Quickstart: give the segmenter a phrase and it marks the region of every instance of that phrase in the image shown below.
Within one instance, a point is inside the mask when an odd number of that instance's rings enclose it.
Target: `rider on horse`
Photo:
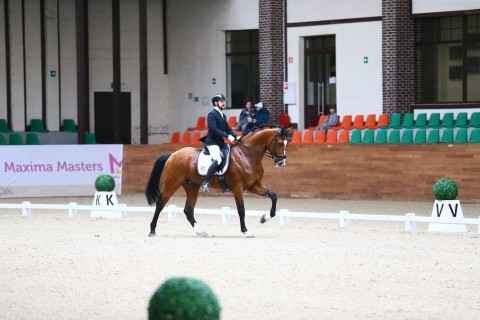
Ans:
[[[226,116],[222,112],[226,106],[226,97],[220,93],[214,95],[212,98],[212,104],[214,107],[209,113],[207,117],[208,133],[204,143],[208,149],[209,152],[212,159],[212,163],[209,168],[204,182],[202,183],[201,188],[208,193],[210,190],[210,182],[215,172],[222,161],[220,152],[225,146],[224,138],[232,142],[239,139],[235,132],[229,126]]]

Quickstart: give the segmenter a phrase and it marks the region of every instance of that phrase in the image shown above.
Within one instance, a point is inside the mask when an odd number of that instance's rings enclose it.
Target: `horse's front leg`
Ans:
[[[248,190],[255,194],[262,196],[268,196],[271,200],[272,204],[269,215],[265,214],[261,217],[260,222],[264,223],[272,218],[276,215],[276,208],[277,198],[276,193],[270,190],[266,189],[262,184],[258,183]]]
[[[245,219],[245,209],[244,204],[243,191],[239,189],[234,189],[236,190],[233,190],[236,203],[237,206],[237,210],[240,222],[241,232],[248,238],[254,238],[254,237],[253,233],[248,230],[246,226]]]
[[[162,203],[162,201],[161,199],[157,201],[156,206],[155,212],[152,220],[150,224],[150,230],[149,237],[153,237],[156,236],[156,232],[155,231],[157,224],[158,219],[160,214],[164,207]]]

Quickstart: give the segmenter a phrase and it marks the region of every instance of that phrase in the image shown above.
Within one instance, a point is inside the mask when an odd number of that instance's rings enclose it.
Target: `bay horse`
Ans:
[[[245,222],[244,190],[262,196],[268,196],[272,203],[270,213],[262,216],[260,222],[263,223],[275,216],[277,198],[275,193],[265,187],[261,182],[264,172],[262,162],[263,156],[268,156],[274,161],[274,165],[280,167],[285,165],[287,141],[287,130],[283,127],[262,129],[249,132],[231,147],[229,168],[224,175],[229,189],[233,192],[240,221],[241,232],[248,238],[255,236],[247,228]],[[192,147],[185,147],[173,153],[160,156],[155,163],[145,191],[146,198],[150,205],[156,204],[155,212],[150,225],[150,236],[156,236],[155,231],[159,215],[169,200],[181,185],[187,194],[184,210],[187,219],[197,235],[208,236],[201,230],[194,217],[194,208],[196,204],[200,186],[204,179],[197,171],[197,160],[203,149]],[[211,183],[212,188],[221,189],[220,183],[214,178]]]

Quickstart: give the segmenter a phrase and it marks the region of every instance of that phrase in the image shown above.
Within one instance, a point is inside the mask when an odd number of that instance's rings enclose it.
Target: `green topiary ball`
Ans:
[[[169,279],[163,283],[151,297],[148,309],[149,320],[169,319],[172,320],[216,320],[220,319],[220,314],[221,308],[216,296],[207,284],[199,280],[185,277],[175,277]]]
[[[115,188],[115,181],[113,177],[107,174],[101,174],[96,178],[95,183],[95,189],[99,192],[110,192],[114,190]]]
[[[436,200],[454,200],[457,198],[458,194],[458,187],[456,183],[452,180],[448,178],[443,178],[439,180],[438,180],[433,187],[433,193],[435,197]]]

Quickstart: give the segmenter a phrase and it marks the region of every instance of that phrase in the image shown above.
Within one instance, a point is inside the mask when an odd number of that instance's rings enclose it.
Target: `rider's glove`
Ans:
[[[228,140],[232,142],[234,142],[236,140],[234,136],[230,135],[228,135]]]

